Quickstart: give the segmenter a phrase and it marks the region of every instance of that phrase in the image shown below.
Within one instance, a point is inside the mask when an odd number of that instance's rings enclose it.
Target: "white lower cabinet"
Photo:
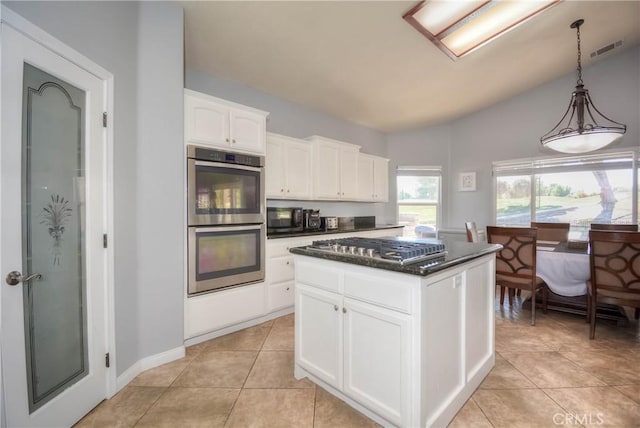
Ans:
[[[307,370],[333,387],[340,388],[342,382],[343,362],[342,358],[343,338],[342,296],[338,294],[300,284],[298,284],[296,291],[296,313],[295,317],[296,333],[295,339],[296,359],[304,365]]]
[[[364,303],[353,299],[345,298],[343,303],[344,321],[344,365],[343,390],[345,394],[395,424],[402,424],[408,421],[402,417],[408,413],[408,394],[409,381],[410,321],[408,315]]]
[[[297,378],[308,377],[383,425],[433,427],[447,426],[494,365],[494,332],[493,303],[495,283],[494,272],[494,255],[490,254],[426,277],[405,274],[298,255],[294,256],[296,273],[295,374]]]

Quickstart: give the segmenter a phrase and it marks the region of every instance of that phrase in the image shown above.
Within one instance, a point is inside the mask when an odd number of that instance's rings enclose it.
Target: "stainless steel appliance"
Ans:
[[[223,151],[215,149],[189,145],[187,149],[188,259],[189,268],[188,295],[217,290],[228,287],[263,281],[265,277],[265,202],[264,157]]]
[[[304,230],[310,231],[319,230],[321,227],[320,213],[319,210],[305,209],[303,212],[303,226]]]
[[[265,240],[265,229],[264,224],[251,225],[204,227],[189,227],[189,270],[188,295],[265,280],[264,260]]]
[[[299,207],[267,207],[267,233],[271,234],[280,233],[291,233],[302,232],[304,228],[303,215],[303,209]]]
[[[344,238],[313,241],[312,245],[307,247],[308,250],[323,252],[329,252],[337,254],[346,258],[365,258],[374,259],[380,262],[397,264],[401,265],[410,264],[441,257],[447,252],[444,244],[440,242],[408,241],[401,238],[370,238],[352,237],[350,238]]]
[[[189,145],[187,151],[188,226],[263,223],[265,202],[264,193],[264,157],[244,154],[221,151],[215,149]]]
[[[329,230],[333,230],[338,229],[338,218],[336,217],[321,217],[321,228],[324,229]]]

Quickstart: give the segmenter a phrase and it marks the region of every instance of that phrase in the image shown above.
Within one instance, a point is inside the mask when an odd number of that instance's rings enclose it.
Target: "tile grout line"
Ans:
[[[239,390],[238,394],[225,419],[224,426],[226,426],[229,420],[232,413],[235,408],[240,397],[243,391],[249,376],[254,367],[256,362],[260,355],[262,351],[263,346],[272,330],[275,323],[275,320],[269,327],[261,327],[266,330],[268,328],[268,332],[266,333],[264,338],[261,343],[255,358],[251,367],[248,372],[242,385]]]
[[[472,400],[475,405],[479,408],[481,412],[489,423],[491,424],[491,426],[495,428],[495,425],[487,415],[478,402],[473,398],[473,394],[478,390],[476,390],[472,395],[469,399]],[[456,414],[457,417],[457,415],[460,411]],[[462,410],[462,409],[463,408],[459,409]],[[455,415],[454,418],[455,420]]]
[[[169,390],[177,380],[180,376],[191,364],[200,354],[204,349],[202,349],[192,360],[188,361],[184,368],[180,371],[173,381],[167,386],[162,388],[164,388],[162,393],[158,397],[146,410],[141,417],[137,419],[133,426],[136,426],[142,419]],[[184,358],[186,358],[186,349]]]

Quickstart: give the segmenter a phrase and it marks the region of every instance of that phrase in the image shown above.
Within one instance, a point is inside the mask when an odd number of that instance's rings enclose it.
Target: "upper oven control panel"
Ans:
[[[187,145],[187,157],[199,160],[234,164],[258,167],[264,167],[264,156],[258,156],[224,151],[191,145]]]

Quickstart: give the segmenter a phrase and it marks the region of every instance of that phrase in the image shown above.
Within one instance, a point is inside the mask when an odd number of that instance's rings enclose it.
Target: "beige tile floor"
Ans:
[[[293,376],[293,314],[188,348],[186,358],[143,372],[113,398],[102,403],[78,423],[78,427],[200,427],[370,427],[376,424],[307,380],[296,380]],[[518,299],[513,308],[496,306],[496,366],[451,423],[450,427],[516,427],[583,426],[640,427],[640,332],[636,321],[618,325],[605,321],[598,321],[595,341],[588,340],[588,327],[583,317],[558,313],[538,314],[536,327],[529,326],[530,312],[521,309]]]

